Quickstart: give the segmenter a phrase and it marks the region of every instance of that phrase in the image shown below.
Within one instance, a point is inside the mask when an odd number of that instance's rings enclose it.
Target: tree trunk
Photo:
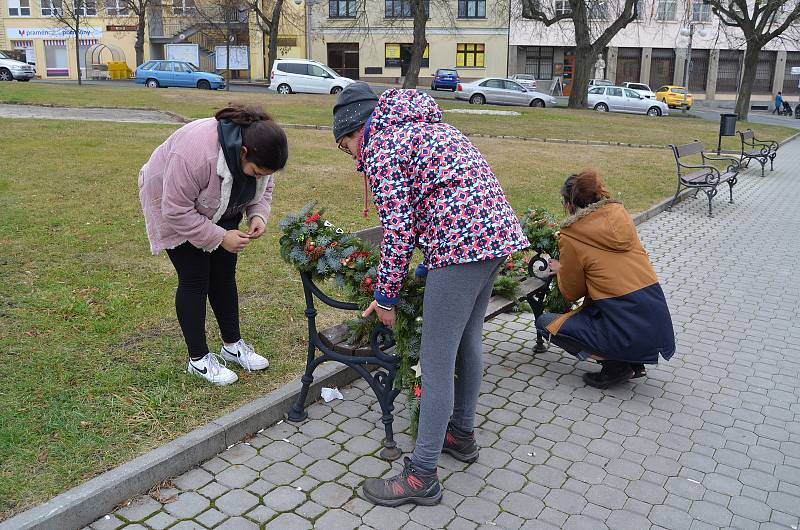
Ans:
[[[413,89],[417,87],[424,52],[427,46],[426,34],[426,25],[428,16],[425,7],[425,0],[412,0],[413,22],[413,38],[412,51],[410,61],[403,85],[405,89],[409,88]]]
[[[273,10],[269,34],[268,61],[268,67],[265,76],[267,79],[268,87],[271,83],[271,73],[273,64],[277,57],[278,39],[281,14],[282,10],[283,0],[276,0]]]
[[[138,19],[136,37],[135,45],[136,65],[140,65],[144,63],[144,50],[146,11],[144,4],[138,12]]]
[[[587,104],[589,83],[596,58],[595,48],[591,46],[576,47],[576,55],[575,66],[573,70],[573,81],[568,103],[568,108],[579,109],[585,109]]]
[[[740,87],[738,93],[735,112],[740,120],[747,120],[749,112],[753,85],[755,80],[760,51],[762,46],[759,43],[748,41],[744,57],[744,65],[743,74]]]
[[[77,80],[79,85],[82,85],[82,80],[80,64],[80,37],[79,33],[80,23],[80,15],[76,15],[75,20],[75,51],[77,74]],[[75,5],[79,6],[81,5],[77,1]]]

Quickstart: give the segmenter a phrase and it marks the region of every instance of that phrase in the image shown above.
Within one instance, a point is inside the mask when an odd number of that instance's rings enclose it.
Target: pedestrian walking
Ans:
[[[781,114],[783,107],[783,100],[781,91],[779,91],[775,97],[775,107],[773,111],[772,110],[772,114],[776,113]]]
[[[602,364],[601,372],[584,373],[583,380],[588,386],[606,388],[646,374],[644,364],[656,364],[660,356],[667,360],[675,353],[675,340],[670,313],[662,290],[647,254],[640,242],[632,218],[620,202],[611,198],[600,176],[593,170],[585,170],[567,178],[561,189],[562,202],[569,217],[562,223],[559,235],[560,260],[551,260],[550,269],[557,276],[559,288],[564,297],[573,302],[583,299],[580,307],[563,315],[545,313],[536,320],[536,327],[555,344],[582,360],[593,359]]]
[[[239,377],[226,366],[229,360],[248,370],[261,370],[268,367],[268,360],[258,354],[240,335],[238,295],[235,276],[238,253],[264,234],[271,207],[273,184],[272,174],[285,166],[288,155],[287,139],[283,130],[261,108],[231,104],[211,118],[196,120],[180,128],[155,150],[140,171],[138,185],[151,251],[155,254],[166,251],[178,275],[175,303],[177,316],[189,352],[188,371],[218,385],[232,384]],[[220,329],[223,344],[219,355],[210,351],[205,338],[206,298],[210,303]],[[245,214],[249,228],[245,232],[238,228]]]
[[[499,183],[482,154],[459,130],[442,122],[442,112],[430,95],[414,90],[388,90],[379,99],[364,82],[351,84],[341,92],[334,107],[333,134],[340,149],[353,157],[369,185],[384,232],[373,302],[364,315],[374,312],[387,327],[395,324],[395,308],[413,251],[419,246],[425,259],[419,273],[426,276],[421,350],[422,386],[418,434],[413,455],[405,458],[403,472],[387,479],[372,478],[363,483],[363,497],[376,504],[394,506],[410,503],[433,505],[441,501],[442,492],[437,473],[438,458],[443,450],[463,462],[474,462],[480,453],[474,434],[475,411],[482,378],[482,333],[484,316],[496,274],[508,255],[529,245]]]

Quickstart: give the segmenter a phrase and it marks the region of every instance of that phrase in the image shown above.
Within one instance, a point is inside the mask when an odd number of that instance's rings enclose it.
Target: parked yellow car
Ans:
[[[684,102],[684,97],[686,90],[684,87],[672,85],[668,85],[660,87],[656,92],[656,99],[667,104],[671,108],[678,108],[683,106]],[[687,109],[691,109],[693,102],[693,97],[691,93],[687,93],[686,96]]]

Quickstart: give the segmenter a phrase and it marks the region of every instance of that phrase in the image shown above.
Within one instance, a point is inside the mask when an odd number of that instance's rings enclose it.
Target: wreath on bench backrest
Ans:
[[[285,261],[299,270],[310,274],[315,282],[333,281],[346,300],[366,309],[372,301],[380,258],[380,249],[357,238],[324,218],[324,209],[318,209],[314,200],[297,212],[288,214],[282,219],[279,225],[284,235],[280,238],[281,256]],[[419,364],[423,315],[424,280],[408,274],[401,290],[393,332],[399,364],[395,384],[407,396],[411,413],[411,434],[416,437],[421,393],[421,372]],[[531,250],[512,254],[498,276],[492,293],[517,302],[516,310],[530,310],[526,302],[518,302],[521,281],[527,277],[529,261],[534,250],[558,258],[557,223],[555,216],[543,209],[529,209],[522,220],[524,230],[531,244]],[[359,316],[347,322],[350,333],[347,341],[354,344],[365,343],[378,322],[374,315],[365,318]],[[562,298],[555,281],[545,300],[545,310],[563,313],[570,305]]]

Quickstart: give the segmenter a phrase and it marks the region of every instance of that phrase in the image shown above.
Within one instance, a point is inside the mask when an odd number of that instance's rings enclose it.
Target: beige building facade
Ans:
[[[310,58],[327,64],[341,74],[352,78],[375,82],[400,83],[405,74],[410,58],[413,39],[413,21],[411,17],[411,4],[409,0],[330,0],[314,1],[308,6],[310,35]],[[508,68],[508,11],[498,2],[483,0],[430,0],[426,36],[429,45],[420,74],[420,83],[428,84],[438,68],[457,68],[462,79],[468,80],[489,76],[505,76]]]

